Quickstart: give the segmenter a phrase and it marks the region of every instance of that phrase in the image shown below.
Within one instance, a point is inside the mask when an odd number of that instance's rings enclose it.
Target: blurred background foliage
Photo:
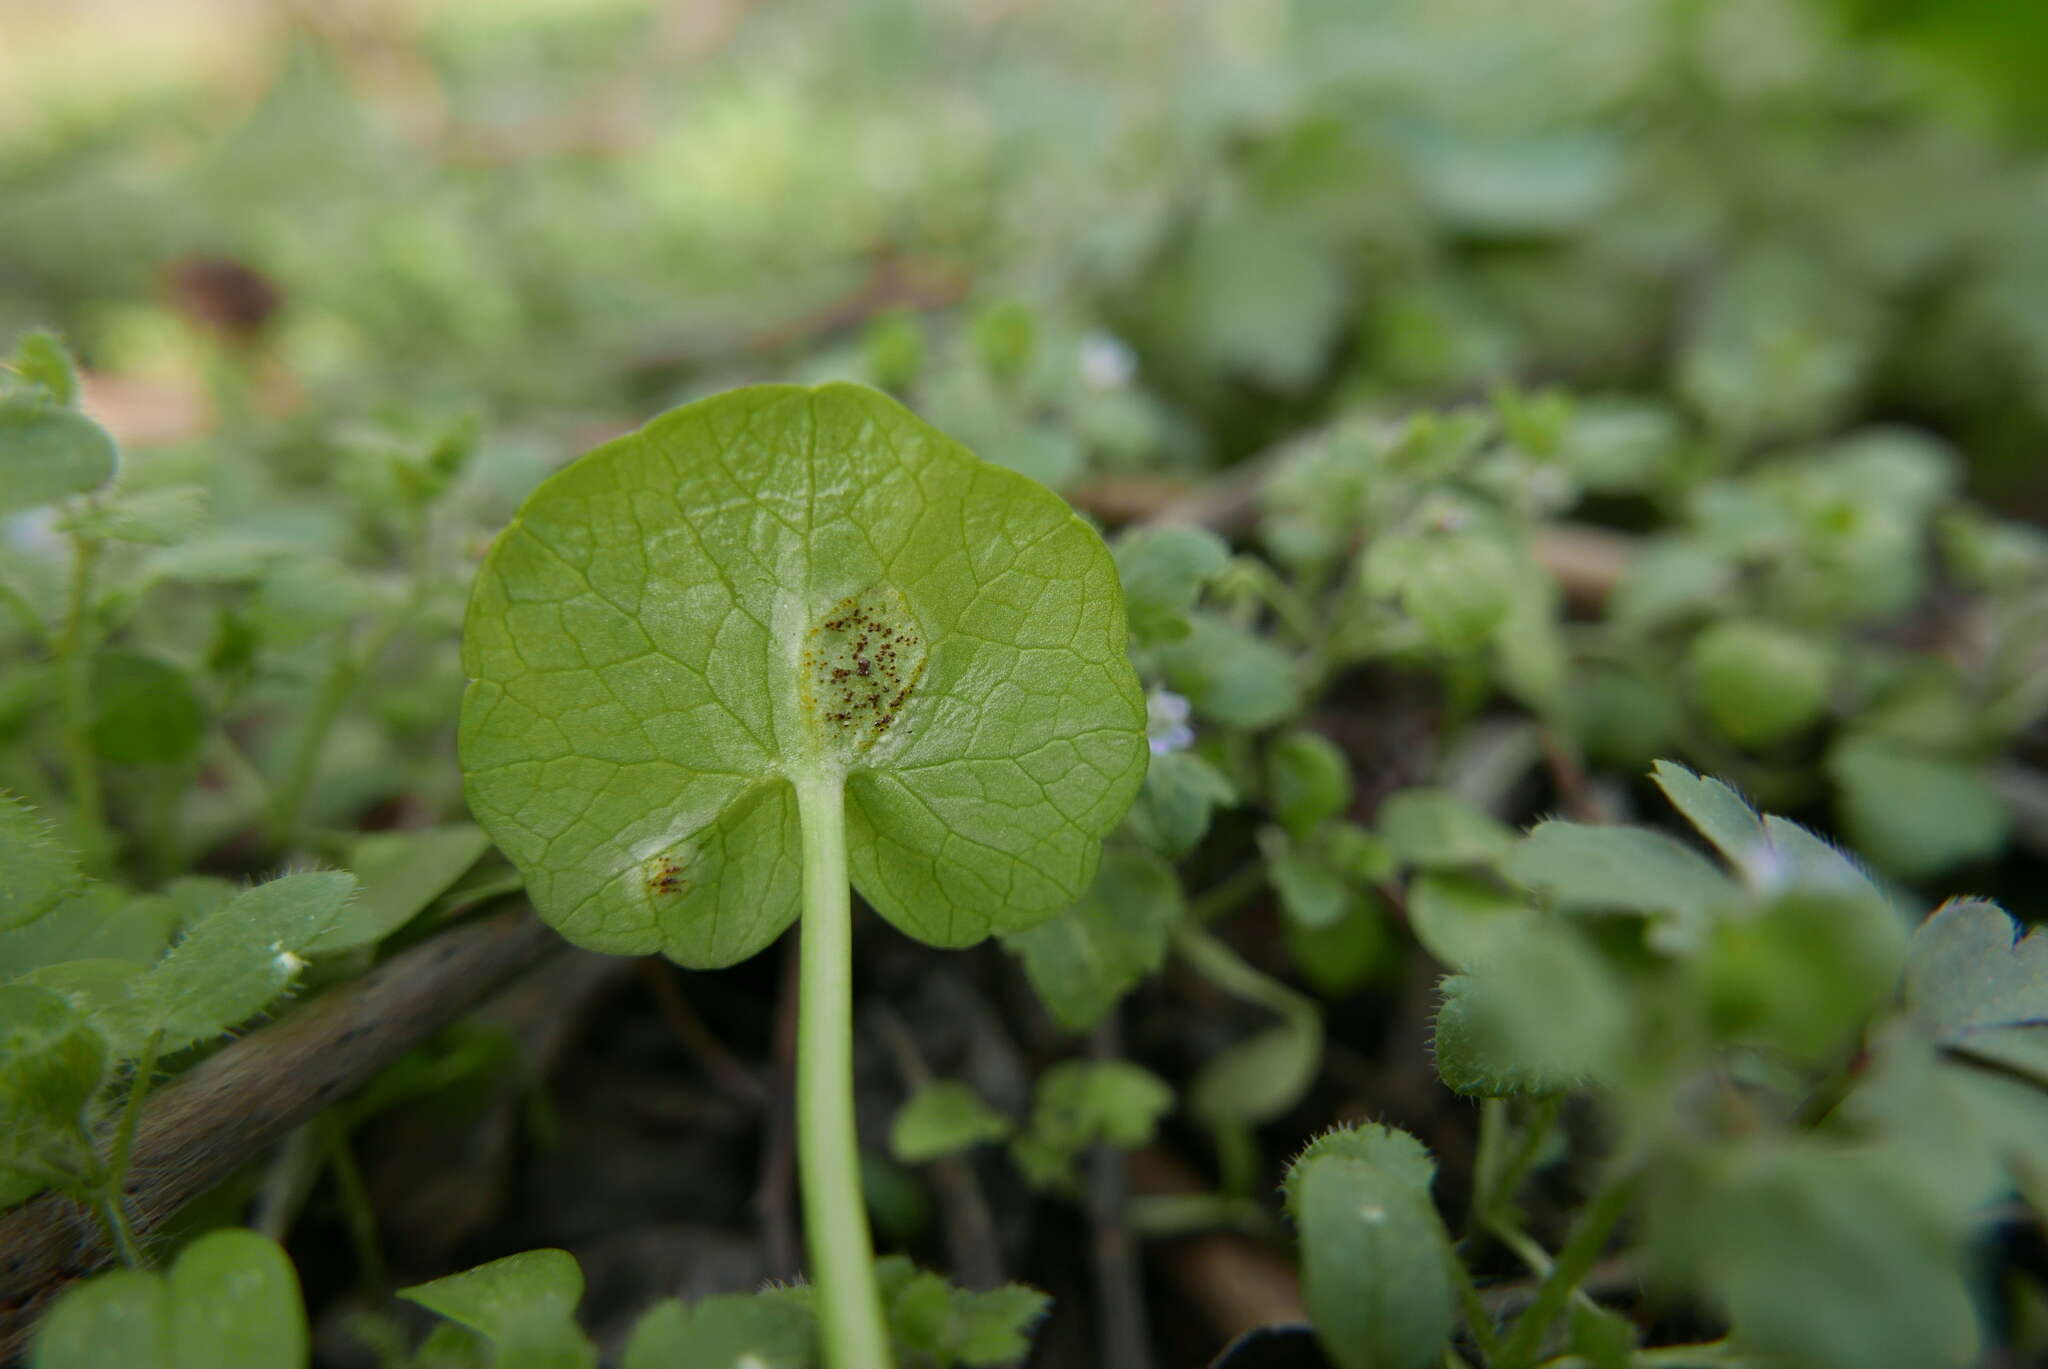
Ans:
[[[1653,396],[1730,461],[1873,417],[1924,421],[1969,450],[1976,490],[2037,500],[2048,388],[2048,191],[2034,70],[2046,21],[2030,6],[1902,0],[1668,0],[1225,3],[645,3],[635,0],[280,5],[220,3],[12,5],[0,98],[0,332],[57,326],[96,370],[167,379],[240,362],[304,423],[371,410],[483,409],[499,446],[535,415],[605,424],[744,374],[827,371],[900,382],[923,366],[926,404],[978,436],[1009,431],[1016,400],[953,364],[955,342],[1012,347],[1030,372],[1104,327],[1137,350],[1139,391],[1114,403],[1039,394],[1030,416],[1052,419],[1013,455],[1055,477],[1120,466],[1204,468],[1237,460],[1276,433],[1345,405],[1436,403],[1512,379]],[[819,349],[891,304],[907,311],[860,355]]]
[[[1268,553],[1335,625],[1308,675],[1390,655],[1447,671],[1465,713],[1498,684],[1592,757],[1630,774],[1675,753],[1797,811],[1833,792],[1838,827],[1894,848],[1908,877],[2001,850],[2014,779],[1982,768],[2007,748],[2041,748],[2044,541],[2027,527],[2048,498],[2048,123],[2026,74],[2042,45],[2033,7],[1878,0],[1178,3],[603,3],[102,4],[0,10],[0,336],[54,328],[85,363],[84,403],[128,448],[122,487],[187,509],[175,542],[136,560],[102,624],[113,641],[190,672],[211,716],[242,711],[255,769],[340,822],[380,802],[443,808],[454,798],[444,739],[459,676],[449,644],[474,555],[540,473],[670,403],[744,380],[854,378],[885,386],[986,455],[1049,482],[1111,522],[1157,514],[1204,481],[1259,480],[1252,516],[1203,515]],[[1562,518],[1646,539],[1593,546],[1597,625],[1526,584],[1531,539]],[[1423,627],[1389,635],[1363,603],[1314,597],[1362,538],[1380,543],[1363,582]],[[19,521],[3,563],[20,598],[58,617],[62,569]],[[0,728],[26,729],[43,694],[29,670],[0,692]],[[1943,834],[1886,805],[1931,785],[1953,797]],[[64,802],[28,765],[0,777],[52,812]],[[1157,667],[1205,708],[1186,647]],[[1300,706],[1295,696],[1259,717],[1206,708],[1207,721],[1264,726]],[[389,677],[367,710],[343,706],[381,658]],[[1401,426],[1432,408],[1453,412],[1428,434]],[[293,757],[292,733],[317,735],[323,758]],[[1388,537],[1479,521],[1456,539]],[[1254,677],[1274,660],[1224,652]]]

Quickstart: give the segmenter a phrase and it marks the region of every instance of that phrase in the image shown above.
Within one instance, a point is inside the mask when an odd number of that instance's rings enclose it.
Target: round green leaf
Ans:
[[[251,1230],[228,1228],[211,1231],[186,1246],[167,1275],[124,1269],[79,1284],[65,1294],[40,1327],[33,1362],[37,1369],[98,1369],[103,1366],[132,1366],[136,1369],[298,1369],[308,1361],[309,1337],[295,1270],[281,1246]]]
[[[104,651],[94,657],[92,675],[93,708],[92,740],[96,749],[107,758],[123,764],[174,764],[190,758],[205,736],[206,713],[186,673],[156,657],[132,651]]]
[[[1062,915],[1004,939],[1007,947],[1021,957],[1027,977],[1055,1022],[1069,1032],[1092,1030],[1144,977],[1157,971],[1164,959],[1171,930],[1185,912],[1182,891],[1172,867],[1152,851],[1124,844],[1107,847],[1096,878],[1086,895]]]
[[[1833,747],[1826,766],[1837,787],[1837,805],[1847,836],[1879,866],[1906,879],[1928,879],[1966,861],[1994,858],[2007,841],[2010,820],[2004,803],[1981,768],[1959,760],[1919,754],[1876,737],[1854,737]]]
[[[0,789],[0,929],[12,928],[39,919],[84,881],[76,857],[52,836],[49,829],[30,806]]]
[[[1009,1118],[991,1108],[971,1086],[955,1080],[931,1080],[919,1088],[898,1111],[891,1126],[890,1149],[895,1158],[905,1164],[919,1164],[1009,1137],[1014,1127]]]
[[[748,388],[689,405],[588,454],[540,486],[495,545],[479,575],[467,622],[460,748],[472,812],[524,874],[537,909],[573,942],[616,953],[662,952],[693,967],[735,963],[763,947],[797,916],[801,872],[794,776],[843,774],[851,875],[866,900],[908,934],[953,947],[1051,917],[1089,887],[1103,836],[1128,808],[1146,768],[1143,713],[1114,566],[1098,536],[1042,486],[983,462],[882,395],[849,385]]]
[[[192,1243],[180,1255],[169,1274],[170,1317],[174,1346],[172,1369],[296,1369],[307,1362],[309,1336],[295,1269],[281,1246],[254,1231],[229,1228],[210,1232]]]
[[[0,1163],[18,1158],[41,1161],[45,1147],[64,1147],[83,1134],[85,1112],[107,1078],[108,1044],[79,1007],[58,991],[24,984],[0,985],[0,1060],[7,1064],[0,1072]]]
[[[1686,656],[1686,669],[1699,704],[1716,727],[1730,739],[1747,746],[1765,746],[1794,736],[1818,721],[1825,709],[1834,671],[1833,658],[1825,646],[1799,634],[1766,623],[1739,620],[1715,624],[1696,637]]]
[[[1424,1369],[1439,1362],[1452,1329],[1455,1304],[1450,1272],[1452,1252],[1424,1184],[1408,1173],[1386,1169],[1347,1154],[1331,1154],[1309,1160],[1290,1182],[1299,1199],[1304,1295],[1317,1332],[1336,1363],[1347,1369]]]
[[[0,516],[47,504],[97,489],[112,478],[116,464],[116,446],[104,429],[79,412],[41,402],[19,399],[0,404]]]
[[[1341,749],[1318,733],[1297,730],[1280,735],[1267,750],[1268,798],[1274,814],[1295,837],[1302,837],[1323,820],[1340,815],[1349,805],[1352,795],[1350,764]]]
[[[109,1365],[160,1366],[172,1364],[172,1336],[167,1288],[159,1276],[140,1270],[123,1269],[81,1283],[68,1290],[38,1326],[32,1362],[36,1369],[96,1369]]]

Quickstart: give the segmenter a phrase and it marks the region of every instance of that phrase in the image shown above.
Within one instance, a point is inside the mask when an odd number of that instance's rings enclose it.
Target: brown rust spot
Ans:
[[[811,631],[802,658],[801,702],[813,728],[841,747],[865,750],[895,725],[925,670],[927,655],[924,638],[902,594],[889,586],[875,586],[834,604]]]
[[[687,894],[692,886],[687,876],[689,861],[688,853],[680,848],[648,858],[642,862],[642,879],[649,896],[660,898],[677,898]]]

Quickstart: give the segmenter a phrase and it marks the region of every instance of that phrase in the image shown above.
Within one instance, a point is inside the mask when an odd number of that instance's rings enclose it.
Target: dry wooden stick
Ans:
[[[145,1108],[125,1188],[130,1217],[138,1236],[146,1238],[191,1199],[215,1186],[307,1120],[357,1089],[396,1059],[463,1015],[522,972],[563,947],[558,937],[523,907],[434,937],[235,1042],[161,1088]],[[62,1195],[45,1194],[0,1218],[0,1364],[21,1353],[38,1318],[63,1287],[106,1266],[114,1256],[103,1229],[89,1211]]]

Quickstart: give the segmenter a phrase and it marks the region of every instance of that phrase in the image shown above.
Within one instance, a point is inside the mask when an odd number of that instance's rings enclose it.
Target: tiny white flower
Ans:
[[[1094,330],[1082,338],[1079,348],[1079,371],[1084,383],[1095,390],[1112,390],[1124,388],[1136,377],[1136,356],[1131,347],[1120,339],[1106,332]]]
[[[54,507],[43,507],[22,512],[0,520],[0,544],[32,556],[56,559],[68,554],[70,549],[65,538],[56,527],[59,511]]]
[[[1157,756],[1185,749],[1193,743],[1195,734],[1189,722],[1190,704],[1186,698],[1163,688],[1155,688],[1147,696],[1147,732],[1150,749]]]

